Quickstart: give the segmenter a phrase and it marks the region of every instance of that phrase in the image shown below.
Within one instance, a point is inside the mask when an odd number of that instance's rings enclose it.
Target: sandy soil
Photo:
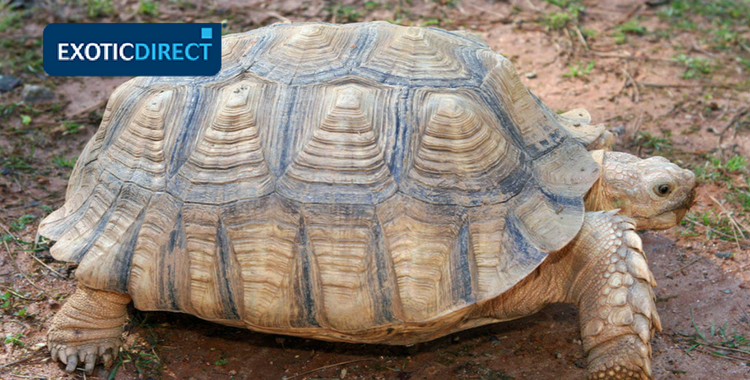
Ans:
[[[75,158],[96,129],[106,99],[114,87],[128,78],[50,78],[27,69],[14,58],[24,52],[41,53],[40,41],[43,26],[51,22],[94,21],[137,22],[226,22],[230,33],[286,21],[363,21],[388,19],[407,24],[472,30],[513,61],[528,87],[554,110],[585,108],[600,122],[619,134],[618,149],[646,156],[659,153],[695,170],[705,169],[708,155],[725,162],[732,156],[748,157],[749,147],[750,63],[748,44],[750,24],[733,27],[735,38],[722,48],[717,46],[715,29],[708,16],[688,12],[680,21],[693,21],[695,29],[677,28],[674,21],[660,17],[669,6],[650,6],[641,1],[582,2],[586,11],[562,29],[550,28],[547,20],[562,9],[542,0],[492,1],[487,0],[374,2],[264,1],[204,2],[172,1],[157,5],[158,13],[149,15],[137,1],[115,0],[109,13],[89,15],[91,1],[55,5],[42,1],[32,10],[13,10],[23,14],[22,20],[0,33],[0,41],[10,41],[0,53],[0,75],[16,75],[25,83],[49,85],[58,97],[57,103],[22,106],[6,113],[7,107],[21,100],[21,88],[0,96],[0,149],[2,169],[0,180],[0,235],[9,234],[22,241],[33,242],[39,218],[62,204],[70,169],[59,160]],[[576,309],[568,305],[551,305],[537,314],[519,320],[475,329],[412,347],[395,347],[330,343],[258,333],[216,325],[186,315],[132,311],[126,335],[126,347],[116,368],[99,368],[88,378],[141,379],[546,379],[579,379],[585,374]],[[653,340],[653,368],[656,379],[750,379],[750,343],[742,340],[750,333],[750,261],[744,236],[747,216],[736,195],[748,189],[747,169],[735,171],[723,167],[708,170],[722,178],[704,177],[689,223],[668,232],[642,234],[650,265],[658,281],[657,304],[664,328]],[[84,378],[84,373],[66,374],[60,364],[50,362],[44,342],[49,319],[75,287],[74,265],[54,261],[47,250],[28,251],[35,246],[6,239],[0,245],[0,300],[3,336],[9,337],[0,350],[0,378]],[[685,79],[686,64],[674,60],[679,54],[712,61],[711,72]],[[626,32],[622,42],[616,33],[634,21],[645,33]],[[571,66],[583,69],[593,61],[590,72],[570,78]],[[720,229],[722,216],[738,228]],[[25,215],[32,215],[23,226],[17,222]]]

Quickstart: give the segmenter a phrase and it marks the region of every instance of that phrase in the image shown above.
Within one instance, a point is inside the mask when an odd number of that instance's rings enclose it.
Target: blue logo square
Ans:
[[[201,38],[204,39],[212,39],[212,29],[210,28],[202,28],[201,31]]]

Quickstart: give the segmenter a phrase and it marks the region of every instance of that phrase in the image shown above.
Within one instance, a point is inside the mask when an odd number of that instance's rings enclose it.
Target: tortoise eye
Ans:
[[[660,184],[662,185],[657,185],[654,190],[657,195],[662,196],[666,196],[670,194],[672,190],[672,187],[668,184]]]

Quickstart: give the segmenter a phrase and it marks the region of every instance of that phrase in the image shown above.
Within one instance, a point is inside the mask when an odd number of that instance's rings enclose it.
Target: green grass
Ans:
[[[578,62],[577,66],[571,65],[569,67],[569,72],[564,74],[563,73],[563,77],[579,77],[584,76],[591,73],[595,65],[595,61],[593,60],[584,66],[582,62]]]
[[[115,9],[113,5],[111,0],[87,0],[85,4],[86,13],[89,18],[97,18],[109,16],[113,15],[115,13]]]
[[[74,122],[70,121],[63,121],[63,125],[65,129],[65,130],[62,135],[74,134],[78,134],[81,130],[81,124],[79,123]]]
[[[455,7],[459,2],[459,0],[430,0],[444,6],[453,7]]]
[[[659,17],[669,22],[674,27],[680,29],[696,30],[700,27],[695,21],[706,20],[701,24],[701,29],[713,36],[713,47],[720,49],[726,49],[738,47],[743,38],[747,39],[745,32],[750,23],[750,0],[675,0],[665,7],[658,11]]]
[[[21,26],[20,25],[23,17],[21,13],[16,11],[8,10],[4,9],[3,5],[0,5],[0,33],[2,33],[13,28]]]
[[[144,378],[150,375],[158,375],[161,371],[162,364],[159,357],[154,350],[152,346],[144,352],[144,347],[138,346],[134,343],[131,347],[122,349],[114,363],[108,379],[114,379],[120,367],[132,365],[138,373],[140,378]]]
[[[145,16],[154,17],[158,16],[159,11],[157,2],[148,0],[141,0],[138,9],[138,13]]]
[[[554,12],[548,14],[544,16],[543,22],[549,29],[554,30],[558,30],[567,27],[569,23],[571,23],[572,16],[567,12]]]
[[[698,236],[699,235],[696,229],[696,225],[702,226],[705,231],[706,238],[710,240],[718,240],[730,242],[736,242],[737,238],[741,238],[736,226],[732,222],[730,218],[717,213],[714,209],[701,213],[689,212],[680,224],[688,231],[682,235]],[[748,231],[739,230],[747,236]]]
[[[75,157],[71,159],[67,159],[62,156],[54,156],[52,162],[57,166],[63,168],[73,168],[75,164],[77,157]]]
[[[706,161],[701,165],[697,166],[693,169],[699,181],[713,183],[728,182],[732,179],[730,174],[738,174],[747,173],[747,167],[748,163],[747,158],[741,155],[734,155],[724,162],[719,158],[711,155],[705,157]]]
[[[627,34],[640,35],[645,35],[647,32],[646,28],[640,25],[638,20],[629,20],[616,28],[616,29],[622,32]]]
[[[20,231],[26,228],[26,226],[30,224],[36,219],[35,215],[28,214],[20,217],[15,221],[10,223],[10,230],[13,231]]]
[[[699,327],[695,321],[691,307],[690,314],[694,334],[677,333],[678,338],[688,347],[684,350],[688,354],[694,351],[701,352],[709,355],[742,362],[746,362],[750,361],[750,340],[744,333],[738,332],[735,327],[730,328],[728,321],[719,327],[714,321],[708,326],[703,328]]]
[[[43,58],[41,54],[42,38],[30,39],[25,37],[18,39],[11,38],[0,40],[0,67],[6,74],[15,75],[19,75],[23,73],[30,73],[34,74],[43,72]],[[27,41],[32,41],[30,46],[26,46]]]
[[[685,70],[682,75],[682,78],[686,79],[690,79],[711,74],[714,70],[714,66],[710,60],[705,58],[699,57],[690,57],[684,54],[681,54],[674,58],[685,66]]]
[[[580,13],[586,8],[581,4],[581,0],[544,0],[547,2],[561,8],[561,10],[545,14],[541,21],[549,30],[560,30],[569,26],[578,24],[578,20]]]
[[[639,145],[647,149],[660,152],[666,152],[671,151],[673,147],[670,138],[669,140],[670,135],[667,133],[662,137],[655,136],[650,133],[646,132],[639,132],[637,137],[635,138],[634,143],[635,145]]]
[[[362,18],[362,14],[356,9],[352,7],[348,6],[341,6],[337,8],[337,20],[341,22],[357,22]]]
[[[11,344],[20,347],[24,347],[24,343],[19,339],[23,336],[22,333],[18,333],[14,335],[10,334],[6,335],[5,342],[7,344]]]
[[[20,151],[16,150],[9,152],[6,151],[0,146],[0,166],[5,169],[15,172],[29,172],[33,170],[31,163],[31,159],[34,153],[34,147],[32,146],[30,151],[26,151],[27,155],[23,155]]]

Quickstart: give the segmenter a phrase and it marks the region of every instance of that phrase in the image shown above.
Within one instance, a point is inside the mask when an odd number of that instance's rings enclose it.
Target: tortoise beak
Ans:
[[[691,189],[690,193],[686,197],[684,201],[676,208],[676,223],[679,224],[686,214],[687,212],[694,203],[696,193],[695,189]]]

